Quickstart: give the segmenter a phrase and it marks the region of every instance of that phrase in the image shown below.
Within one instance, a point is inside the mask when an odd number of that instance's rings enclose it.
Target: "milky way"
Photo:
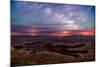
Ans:
[[[32,2],[18,1],[11,1],[11,29],[12,35],[78,35],[82,34],[83,36],[83,34],[88,35],[86,34],[93,35],[94,35],[95,23],[95,6],[83,5],[66,4],[49,3]]]

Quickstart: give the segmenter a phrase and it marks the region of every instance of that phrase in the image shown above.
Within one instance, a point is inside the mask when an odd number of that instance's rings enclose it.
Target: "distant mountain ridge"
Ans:
[[[22,43],[22,42],[33,41],[42,41],[47,42],[45,41],[50,42],[95,42],[95,36],[87,36],[77,35],[74,35],[70,36],[59,37],[53,36],[11,36],[11,44]]]

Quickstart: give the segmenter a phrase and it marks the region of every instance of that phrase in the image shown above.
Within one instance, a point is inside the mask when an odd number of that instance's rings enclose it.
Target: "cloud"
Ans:
[[[44,34],[48,35],[49,34],[57,34],[58,36],[58,33],[55,32],[59,32],[59,35],[61,34],[66,35],[78,34],[79,32],[73,33],[75,32],[69,31],[66,30],[70,30],[74,30],[72,31],[81,30],[87,30],[85,29],[91,30],[95,28],[94,23],[95,23],[94,19],[95,21],[94,14],[94,7],[92,6],[85,6],[79,5],[59,4],[52,4],[46,3],[30,2],[22,2],[24,1],[16,2],[17,1],[10,3],[14,6],[11,6],[11,21],[12,27],[11,31],[14,33],[29,34],[31,35],[32,34],[44,35]],[[88,32],[89,33],[82,32],[80,32],[80,34],[88,34],[92,35]],[[69,33],[62,33],[62,31],[66,31]]]
[[[52,15],[53,14],[52,9],[48,7],[49,8],[45,8],[44,11],[44,13],[47,15]]]

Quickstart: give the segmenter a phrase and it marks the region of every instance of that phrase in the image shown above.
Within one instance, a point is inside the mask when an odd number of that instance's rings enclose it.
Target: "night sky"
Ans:
[[[94,6],[84,5],[79,5],[65,4],[49,3],[32,2],[18,1],[11,1],[11,35],[33,35],[31,36],[40,35],[48,35],[59,36],[76,35],[94,35],[95,23],[95,8]]]

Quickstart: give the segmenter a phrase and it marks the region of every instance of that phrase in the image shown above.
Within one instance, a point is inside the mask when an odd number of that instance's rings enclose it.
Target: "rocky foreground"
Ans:
[[[50,64],[63,63],[78,62],[90,61],[94,61],[95,59],[94,46],[90,45],[92,44],[88,45],[82,44],[74,46],[58,45],[41,45],[43,46],[36,45],[30,46],[26,44],[25,43],[23,47],[22,45],[20,46],[12,46],[11,49],[11,65],[14,66],[29,65],[35,65],[46,64]],[[30,44],[29,42],[28,44]],[[28,46],[25,46],[26,45]]]

